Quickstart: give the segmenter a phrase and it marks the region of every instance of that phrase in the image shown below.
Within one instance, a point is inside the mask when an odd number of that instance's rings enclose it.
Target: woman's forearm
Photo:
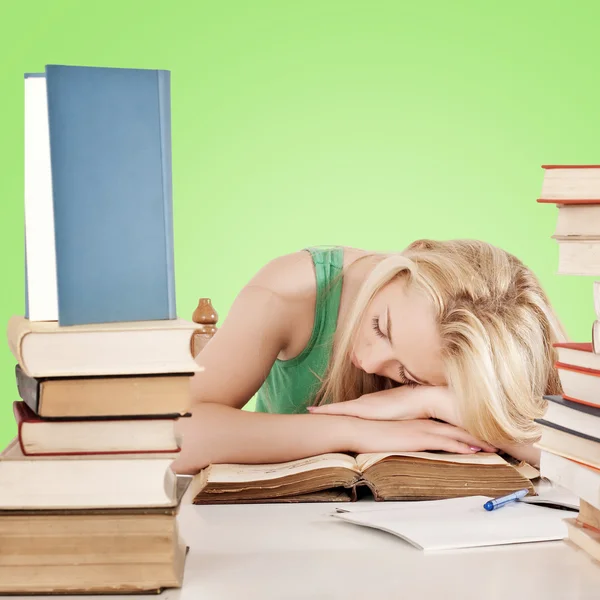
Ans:
[[[219,404],[199,403],[194,407],[191,417],[179,421],[179,430],[183,437],[183,444],[180,456],[173,464],[173,469],[179,473],[195,473],[211,463],[268,463],[281,462],[329,452],[339,452],[351,450],[353,437],[352,432],[357,420],[351,417],[321,415],[290,415],[255,413]]]

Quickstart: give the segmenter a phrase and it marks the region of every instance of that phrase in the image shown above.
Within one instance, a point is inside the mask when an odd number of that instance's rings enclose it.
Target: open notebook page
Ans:
[[[564,521],[564,511],[516,502],[490,512],[484,510],[483,505],[489,498],[482,495],[455,499],[403,503],[387,510],[359,510],[355,512],[352,507],[341,509],[334,516],[350,523],[382,530],[394,534],[424,551],[457,549],[518,543],[560,540],[568,536]]]

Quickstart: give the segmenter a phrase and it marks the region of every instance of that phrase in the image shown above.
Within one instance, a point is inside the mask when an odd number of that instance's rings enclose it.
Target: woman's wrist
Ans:
[[[362,419],[350,416],[324,415],[321,418],[325,417],[329,420],[327,429],[323,434],[328,439],[327,443],[331,448],[331,452],[359,452],[359,444],[364,431],[364,426],[367,422]],[[320,417],[316,414],[315,419]]]

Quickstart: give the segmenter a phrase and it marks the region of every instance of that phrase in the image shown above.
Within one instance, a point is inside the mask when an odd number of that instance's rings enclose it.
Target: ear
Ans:
[[[405,249],[408,250],[433,250],[437,246],[439,246],[439,242],[433,240],[425,239],[421,239],[413,242]]]

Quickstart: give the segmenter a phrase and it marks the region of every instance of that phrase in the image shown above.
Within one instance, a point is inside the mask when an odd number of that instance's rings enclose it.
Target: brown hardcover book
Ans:
[[[0,594],[41,594],[156,593],[165,588],[181,587],[187,549],[179,534],[177,519],[180,503],[191,478],[187,476],[177,476],[176,505],[171,507],[148,507],[136,509],[109,509],[105,508],[72,510],[1,510],[0,516]]]
[[[3,516],[0,520],[0,540],[3,551],[0,555],[0,593],[84,593],[149,591],[181,586],[185,559],[185,546],[179,535],[175,516],[159,515],[117,515],[103,515]]]
[[[327,454],[280,464],[260,465],[211,465],[195,476],[187,492],[195,504],[246,502],[356,501],[361,487],[367,490],[379,501],[441,499],[475,495],[500,496],[525,488],[535,495],[532,482],[501,457],[495,454],[464,455],[426,452],[361,454],[355,457],[344,454]]]
[[[15,376],[19,395],[34,413],[44,418],[90,418],[143,416],[178,416],[187,414],[190,404],[190,380],[192,373],[160,375],[78,377],[50,378],[33,378],[25,374],[18,363],[15,367]]]

